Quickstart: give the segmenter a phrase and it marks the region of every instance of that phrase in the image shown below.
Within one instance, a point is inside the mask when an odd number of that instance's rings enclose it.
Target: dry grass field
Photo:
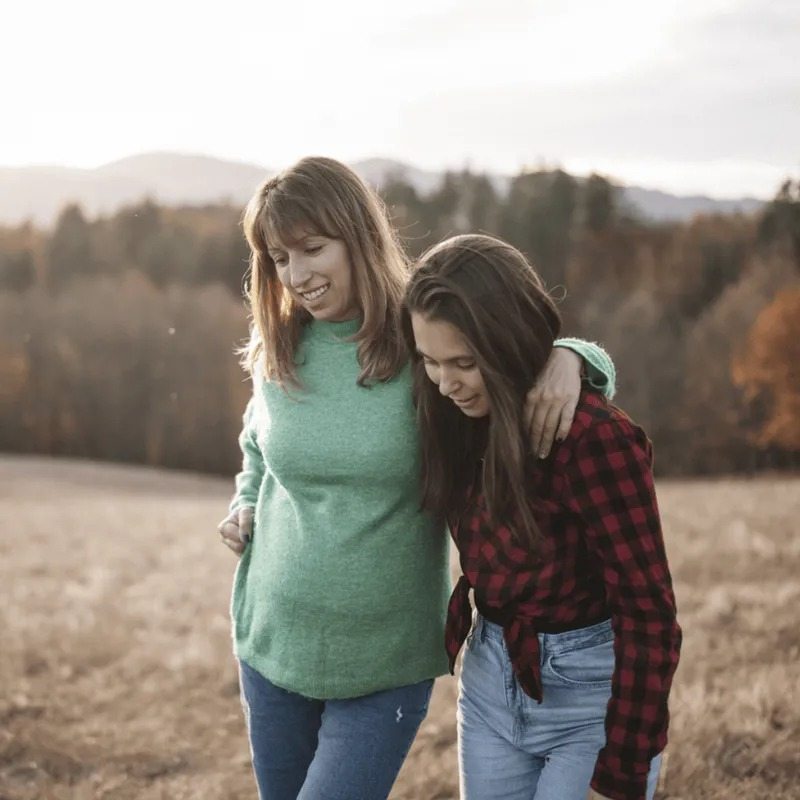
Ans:
[[[1,457],[0,474],[0,800],[236,800],[255,797],[229,639],[227,604],[235,557],[219,543],[214,529],[225,508],[230,484],[221,480],[128,467],[41,459]],[[770,476],[752,480],[664,482],[659,490],[685,641],[672,698],[671,744],[660,800],[786,800],[800,796],[800,479]],[[431,709],[392,795],[394,800],[444,800],[457,797],[454,716],[455,681],[438,680]]]

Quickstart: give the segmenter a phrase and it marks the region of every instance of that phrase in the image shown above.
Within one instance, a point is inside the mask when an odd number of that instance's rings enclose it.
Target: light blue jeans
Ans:
[[[539,635],[544,703],[539,704],[523,691],[513,671],[501,628],[477,615],[463,655],[458,706],[459,762],[462,800],[586,800],[598,753],[605,743],[604,723],[614,667],[613,634],[609,621],[565,633]],[[647,800],[654,797],[661,757],[653,758],[648,778]]]
[[[427,712],[433,680],[343,700],[313,700],[276,686],[244,662],[240,660],[240,679],[242,703],[248,730],[254,771],[260,800],[386,800],[419,727]]]

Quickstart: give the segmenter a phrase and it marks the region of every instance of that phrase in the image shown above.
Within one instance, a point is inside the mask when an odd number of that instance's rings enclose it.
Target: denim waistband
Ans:
[[[580,647],[587,646],[595,642],[600,643],[613,639],[613,631],[610,618],[585,627],[559,633],[537,633],[541,650],[553,653],[568,651]],[[488,639],[499,642],[505,646],[503,627],[485,619],[479,612],[474,611],[473,636],[479,637],[481,641]],[[531,622],[531,626],[535,631],[535,623]]]

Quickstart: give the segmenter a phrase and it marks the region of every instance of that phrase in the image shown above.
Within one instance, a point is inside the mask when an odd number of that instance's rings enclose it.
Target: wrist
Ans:
[[[586,362],[582,355],[566,344],[561,344],[557,342],[554,347],[561,356],[574,364],[578,369],[581,378],[587,377],[587,371]]]

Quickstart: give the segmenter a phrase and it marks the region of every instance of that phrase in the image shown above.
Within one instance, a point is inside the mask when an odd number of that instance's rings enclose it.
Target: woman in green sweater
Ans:
[[[385,799],[427,709],[434,677],[449,672],[443,631],[449,594],[448,541],[442,521],[421,510],[419,450],[407,352],[401,325],[401,306],[408,266],[380,200],[349,168],[331,159],[309,158],[262,184],[247,207],[243,224],[251,249],[249,300],[254,325],[243,363],[254,381],[240,439],[243,461],[229,515],[220,525],[221,540],[241,556],[234,580],[232,607],[234,652],[239,660],[242,695],[259,795],[266,800]],[[545,455],[553,432],[567,433],[579,389],[580,353],[590,376],[609,393],[613,391],[613,366],[600,348],[581,341],[563,339],[553,358],[546,381],[534,389],[535,446]],[[556,394],[561,400],[541,402],[542,397]]]

